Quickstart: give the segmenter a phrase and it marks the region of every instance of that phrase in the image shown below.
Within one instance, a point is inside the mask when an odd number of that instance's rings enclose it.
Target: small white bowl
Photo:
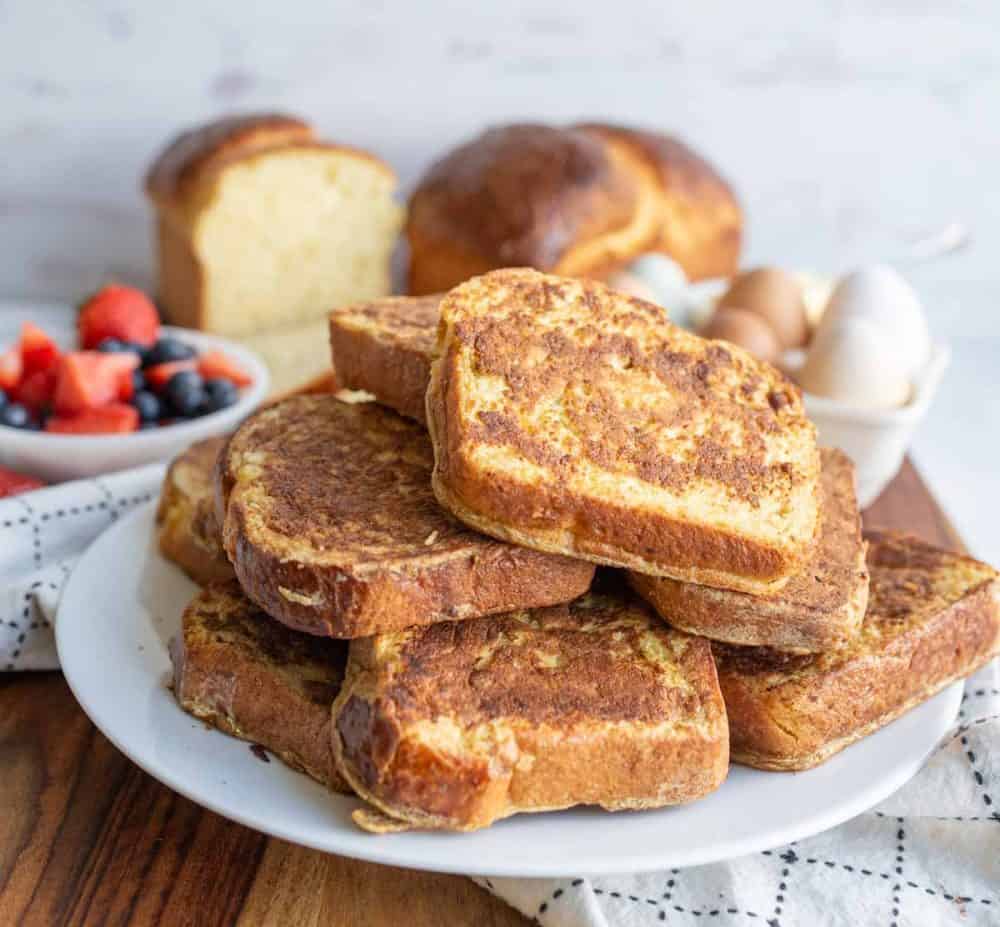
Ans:
[[[30,431],[0,426],[0,465],[51,482],[91,477],[175,457],[195,442],[233,430],[240,421],[259,406],[269,389],[269,373],[257,356],[243,347],[220,337],[184,329],[164,326],[162,332],[194,347],[200,353],[211,350],[221,350],[242,367],[253,379],[252,384],[242,389],[239,401],[232,406],[196,419],[177,422],[169,426],[123,434],[69,435]]]
[[[933,347],[931,357],[914,384],[912,397],[905,406],[887,409],[873,409],[803,392],[806,412],[816,425],[820,444],[842,449],[855,462],[859,505],[863,508],[873,503],[899,470],[914,431],[925,417],[944,373],[950,361],[950,349],[945,345],[935,343]],[[794,375],[794,365],[788,365],[789,373]]]

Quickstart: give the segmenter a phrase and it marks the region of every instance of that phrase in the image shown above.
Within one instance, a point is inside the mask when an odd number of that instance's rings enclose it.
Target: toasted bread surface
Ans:
[[[694,800],[715,789],[725,778],[728,762],[725,714],[707,641],[666,628],[639,599],[591,594],[567,605],[388,633],[352,642],[346,680],[334,707],[333,744],[339,770],[358,793],[390,818],[418,827],[473,830],[516,812],[553,810],[579,804],[596,804],[611,810],[648,808]],[[386,829],[363,816],[358,823],[375,830]]]
[[[365,391],[375,396],[379,402],[414,420],[426,423],[425,398],[439,317],[440,294],[426,297],[393,297],[353,305],[334,310],[330,316],[330,341],[333,363],[339,382],[344,388]]]
[[[849,458],[839,450],[822,448],[820,531],[812,556],[779,592],[768,596],[756,596],[631,572],[628,579],[635,590],[652,605],[663,618],[677,628],[715,640],[746,646],[768,646],[782,651],[819,652],[839,645],[855,633],[864,616],[868,598],[868,574],[854,483],[854,468]]]
[[[214,437],[194,444],[171,463],[165,476],[156,515],[158,544],[163,556],[177,564],[194,581],[200,585],[234,578],[233,570],[222,547],[214,510],[214,491],[213,474],[216,461],[226,439],[222,437]]]
[[[515,543],[653,574],[759,594],[777,590],[801,567],[811,550],[817,525],[819,460],[814,427],[806,417],[798,389],[779,372],[737,348],[700,338],[668,323],[663,309],[593,282],[554,277],[529,270],[501,270],[471,280],[451,291],[442,301],[438,348],[427,394],[427,419],[435,450],[434,489],[441,503],[471,527]]]
[[[311,633],[350,638],[417,624],[460,619],[571,600],[587,590],[594,570],[590,564],[516,547],[473,533],[439,507],[430,488],[432,452],[426,431],[393,412],[370,403],[348,404],[332,396],[302,396],[285,400],[254,414],[235,433],[220,456],[216,477],[216,507],[225,548],[245,593],[278,621]]]
[[[817,765],[849,744],[878,729],[958,679],[968,675],[1000,653],[1000,581],[994,569],[969,557],[943,551],[912,537],[892,532],[866,532],[868,566],[871,576],[867,614],[857,634],[847,643],[818,655],[788,654],[773,649],[713,644],[722,690],[728,707],[733,761],[768,769],[804,769]]]
[[[199,593],[184,611],[181,634],[171,643],[175,696],[185,710],[229,734],[266,746],[294,768],[304,772],[336,791],[351,791],[337,771],[331,752],[330,708],[342,685],[347,655],[346,643],[294,632],[271,619],[245,597],[235,582],[211,585]]]

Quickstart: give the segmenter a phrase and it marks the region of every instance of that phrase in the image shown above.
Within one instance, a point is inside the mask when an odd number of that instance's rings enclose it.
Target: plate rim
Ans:
[[[520,866],[511,857],[485,865],[476,858],[453,853],[451,859],[415,859],[416,852],[394,841],[392,836],[375,836],[359,832],[346,835],[343,847],[306,838],[293,828],[285,828],[279,820],[265,821],[220,803],[130,746],[113,726],[103,724],[101,708],[95,707],[77,673],[77,658],[71,654],[69,623],[62,620],[62,603],[72,600],[75,586],[86,582],[87,567],[112,543],[144,521],[153,522],[157,500],[153,499],[122,516],[102,533],[83,554],[65,584],[55,627],[55,641],[65,680],[82,710],[98,730],[128,759],[160,783],[211,812],[262,833],[327,853],[377,863],[424,871],[487,877],[554,878],[577,876],[598,876],[650,872],[668,868],[683,868],[725,861],[770,849],[823,833],[853,818],[890,797],[920,770],[940,742],[940,736],[928,741],[918,758],[913,757],[847,800],[788,825],[760,834],[707,845],[679,858],[677,854],[653,860],[649,851],[618,855],[594,869],[564,861]],[[953,724],[960,707],[964,682],[958,679],[927,701],[943,700],[949,728]],[[461,840],[462,834],[440,834],[443,840]],[[172,569],[178,569],[159,554],[154,546],[153,553]],[[774,772],[767,775],[793,775],[797,773]]]

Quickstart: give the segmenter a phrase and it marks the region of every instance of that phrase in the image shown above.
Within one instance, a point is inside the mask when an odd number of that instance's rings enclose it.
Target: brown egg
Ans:
[[[808,339],[808,320],[806,307],[801,286],[794,276],[778,268],[763,267],[739,274],[732,281],[729,288],[717,304],[718,309],[737,308],[755,313],[768,323],[785,349],[803,347]]]
[[[747,310],[739,308],[716,309],[702,332],[703,337],[724,340],[743,348],[762,360],[772,363],[776,363],[782,352],[781,344],[771,327],[758,315]]]

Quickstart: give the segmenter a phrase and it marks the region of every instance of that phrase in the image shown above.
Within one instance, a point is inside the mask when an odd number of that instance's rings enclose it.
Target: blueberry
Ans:
[[[204,413],[215,412],[233,405],[239,400],[239,390],[231,381],[220,378],[207,379],[204,384],[205,398]]]
[[[135,394],[148,389],[146,379],[141,369],[135,369],[132,374],[133,393]]]
[[[163,397],[169,410],[180,417],[187,418],[199,416],[206,397],[203,381],[200,375],[196,371],[186,370],[176,373],[167,383],[163,392]]]
[[[8,400],[7,394],[4,390],[0,389],[0,408],[2,408],[7,404]]]
[[[159,422],[155,420],[150,421],[141,421],[139,425],[139,430],[150,430],[155,429],[159,427]]]
[[[154,346],[147,352],[143,361],[144,366],[151,366],[175,361],[191,359],[197,355],[195,349],[174,338],[166,337],[158,340]]]
[[[101,340],[97,346],[96,351],[103,353],[122,353],[127,350],[124,343],[120,339],[109,337]]]
[[[162,411],[162,406],[160,401],[157,396],[148,390],[143,389],[137,391],[132,398],[132,405],[138,412],[142,422],[154,422],[159,419]]]
[[[19,403],[9,403],[0,410],[0,424],[15,428],[24,429],[28,428],[31,423],[31,417],[27,408]]]

